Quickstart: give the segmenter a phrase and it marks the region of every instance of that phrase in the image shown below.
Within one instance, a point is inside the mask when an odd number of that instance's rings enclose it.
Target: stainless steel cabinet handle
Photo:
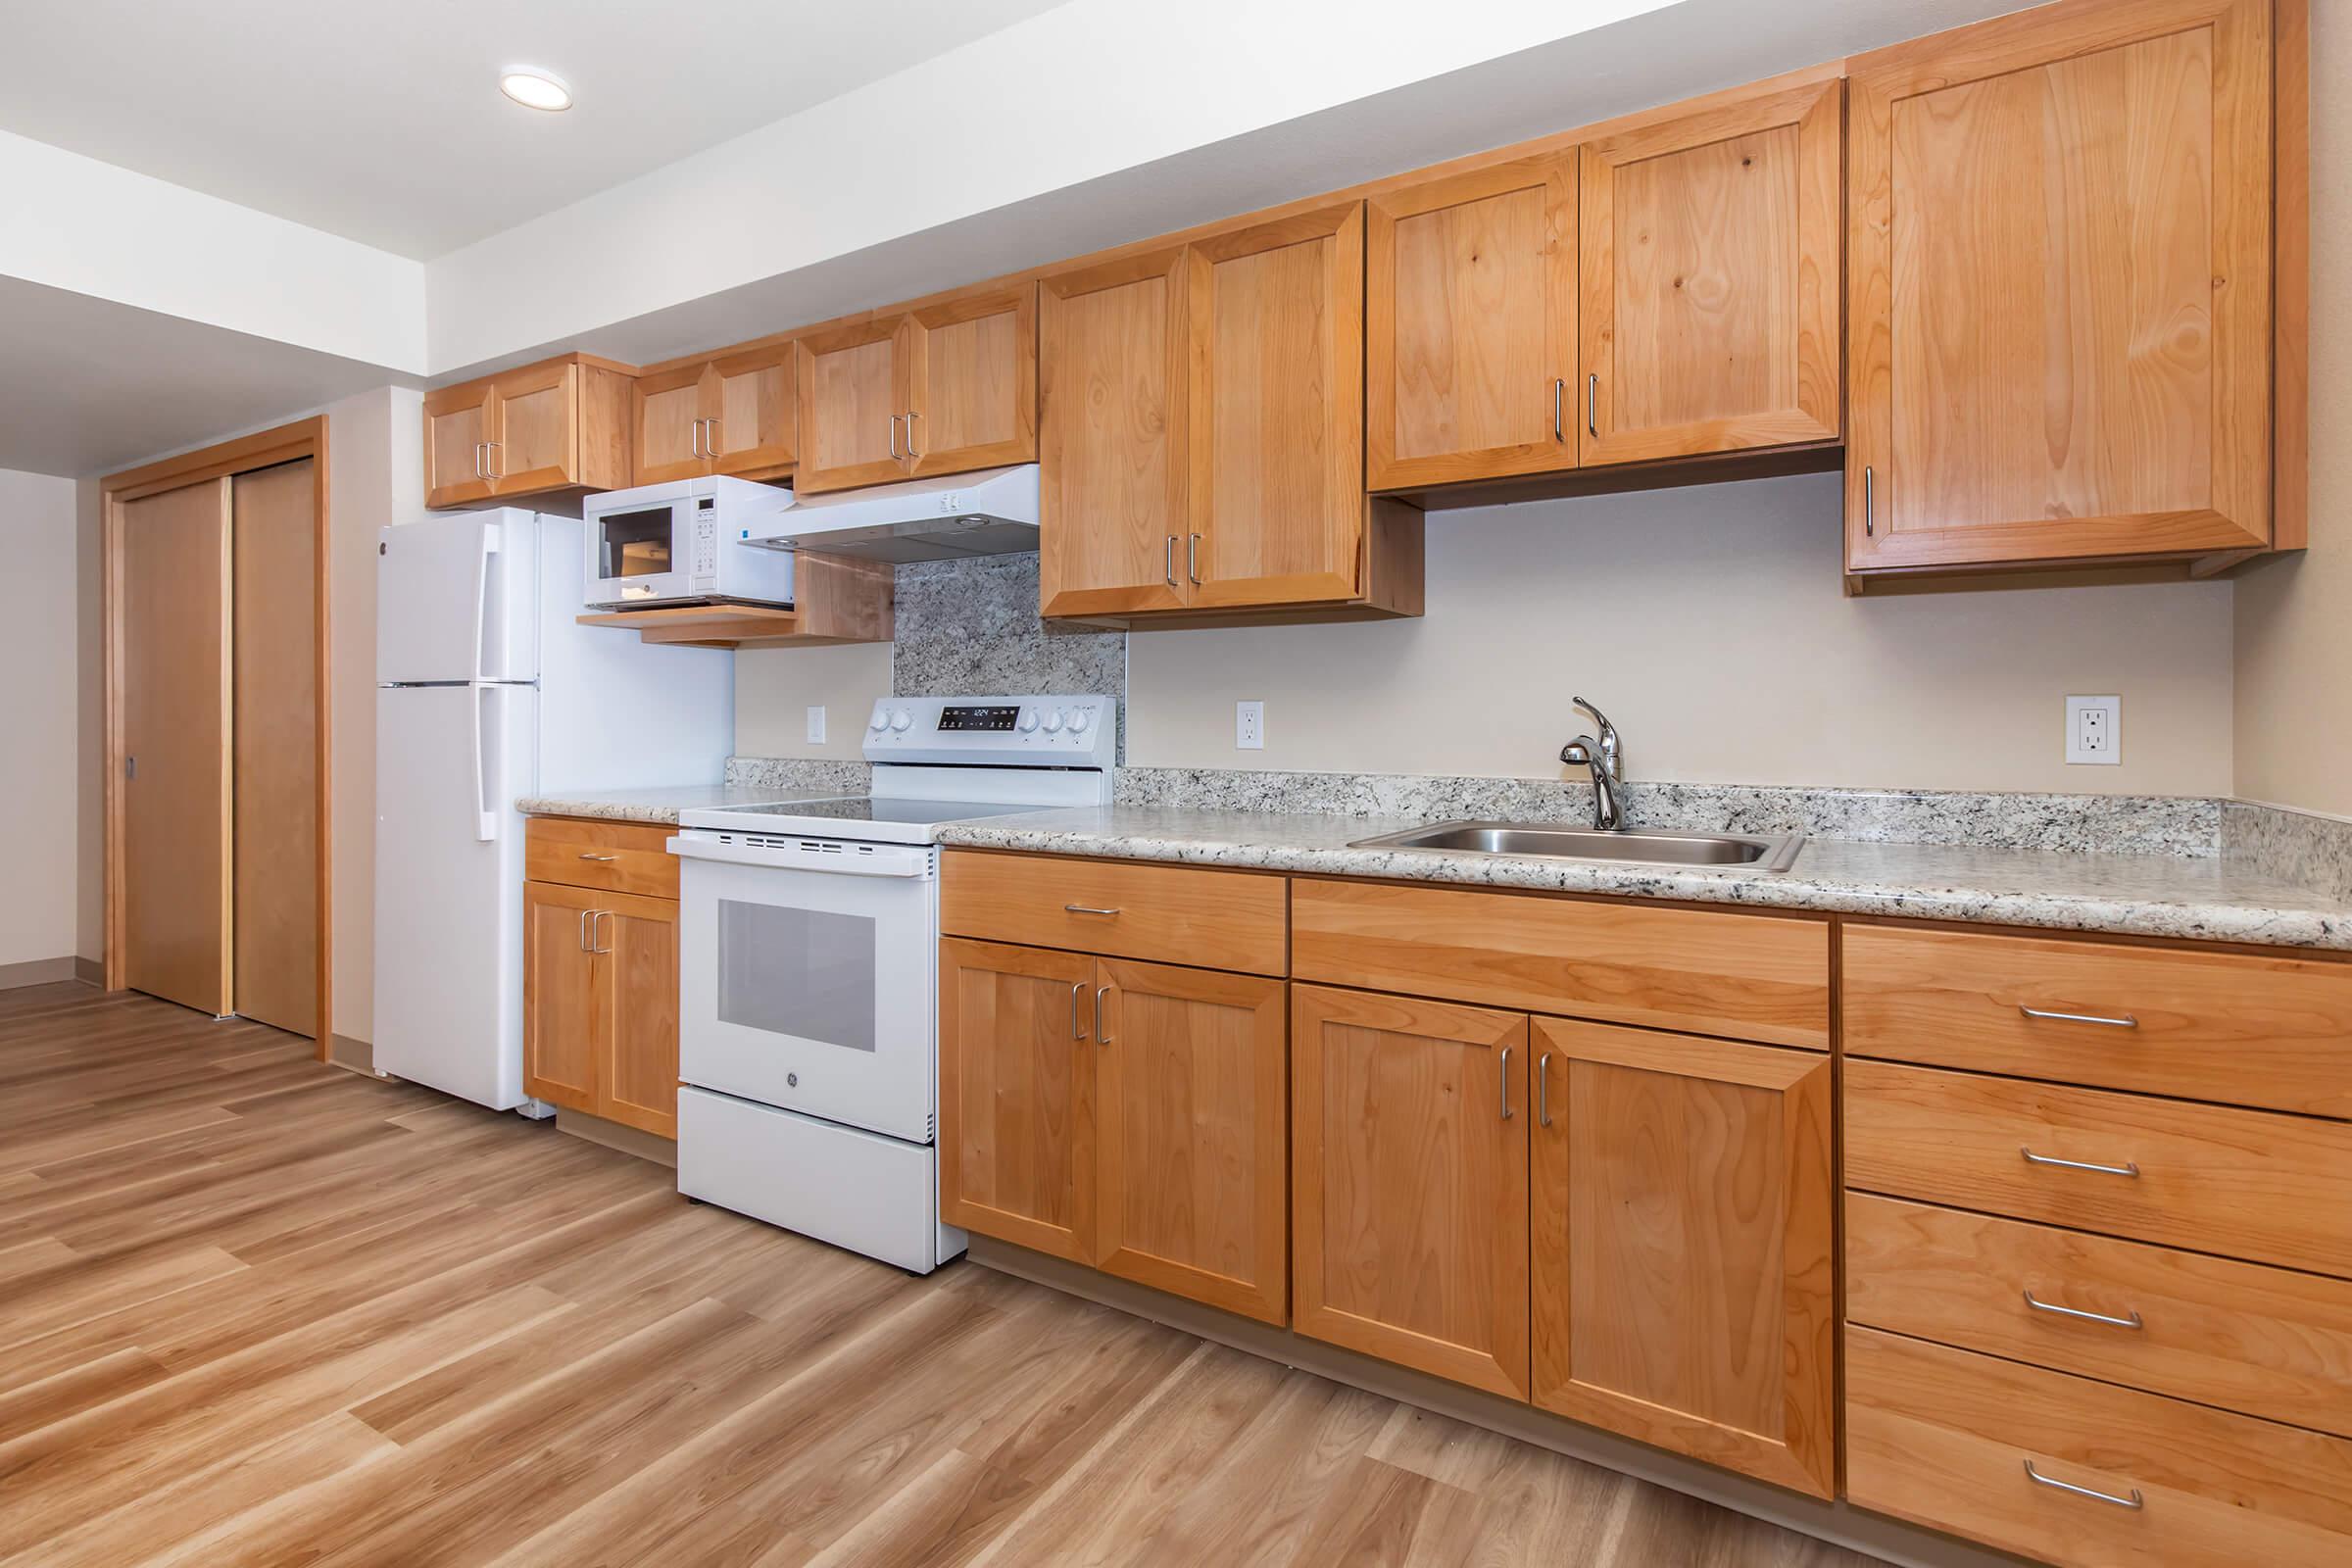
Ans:
[[[474,476],[480,480],[487,480],[485,449],[486,443],[477,442],[473,447]]]
[[[2090,1172],[2118,1175],[2136,1178],[2141,1172],[2134,1161],[2117,1165],[2079,1161],[2036,1154],[2030,1148],[2021,1146],[2021,1154],[2027,1162],[2038,1165],[2051,1166]]]
[[[2024,1462],[2024,1469],[2028,1479],[2036,1485],[2132,1510],[2138,1510],[2144,1507],[2144,1497],[2137,1488],[2131,1489],[2128,1495],[2119,1495],[2068,1483],[2042,1474],[2036,1469],[2033,1460],[2027,1458]]]
[[[1094,1004],[1094,1024],[1095,1034],[1099,1045],[1106,1046],[1112,1043],[1103,1026],[1103,1015],[1102,1008],[1104,995],[1110,987],[1105,985],[1096,989]]]
[[[1080,1022],[1079,1009],[1079,998],[1086,988],[1083,981],[1072,983],[1070,997],[1071,1038],[1075,1040],[1083,1040],[1088,1037]]]
[[[894,461],[900,458],[899,427],[900,416],[893,415],[889,416],[890,456]]]
[[[710,416],[702,421],[706,427],[703,440],[705,458],[715,460],[719,455],[716,450],[716,427],[720,420],[717,416]]]
[[[580,952],[591,952],[587,935],[587,922],[590,911],[582,908],[578,913],[578,925],[577,946]]]
[[[1596,373],[1588,376],[1588,429],[1590,434],[1597,437],[1596,420],[1596,403],[1597,377]]]
[[[601,921],[612,916],[612,911],[592,910],[587,912],[588,947],[587,951],[592,954],[608,954],[612,951],[610,946],[599,945],[598,933]]]
[[[583,852],[578,856],[582,861],[609,862],[616,859],[616,856],[610,854],[598,854]]]
[[[2142,1320],[2136,1310],[2129,1310],[2126,1316],[2116,1316],[2062,1306],[2038,1299],[2029,1286],[2023,1293],[2024,1301],[2033,1310],[2075,1319],[2135,1330],[2142,1328]]]
[[[1564,399],[1564,378],[1555,378],[1553,384],[1553,422],[1555,443],[1564,441],[1563,403]]]
[[[913,429],[916,414],[913,410],[903,415],[905,422],[905,433],[906,457],[909,460],[919,460],[922,454],[916,450],[913,438]]]
[[[495,441],[484,442],[487,472],[486,477],[493,481],[503,479],[506,475],[494,460],[490,459],[488,455],[503,450],[503,443]]]
[[[1164,558],[1164,574],[1166,585],[1174,589],[1177,585],[1174,563],[1176,536],[1172,534],[1166,536]]]
[[[1508,1068],[1513,1048],[1505,1046],[1501,1051],[1499,1060],[1500,1119],[1507,1120],[1513,1116],[1509,1094]]]
[[[1196,531],[1188,536],[1187,557],[1188,576],[1193,584],[1198,585],[1201,582],[1198,559],[1198,548],[1202,536]]]
[[[1865,486],[1865,526],[1866,536],[1875,536],[1875,518],[1874,470],[1870,466],[1866,466],[1864,470]]]
[[[1105,916],[1115,916],[1121,912],[1120,907],[1115,906],[1107,907],[1090,906],[1073,904],[1064,904],[1065,912]]]
[[[2020,1013],[2029,1018],[2072,1022],[2125,1028],[2137,1028],[2137,1018],[2128,1013],[2114,1016],[2099,1015],[2034,1008],[2021,1004],[2019,1007]]]
[[[699,418],[690,422],[690,456],[697,458],[704,456],[702,448],[702,436],[705,421]]]
[[[1548,1066],[1553,1054],[1545,1053],[1540,1055],[1537,1079],[1539,1109],[1539,1126],[1549,1127],[1551,1123],[1548,1107],[1547,1084],[1548,1080]]]

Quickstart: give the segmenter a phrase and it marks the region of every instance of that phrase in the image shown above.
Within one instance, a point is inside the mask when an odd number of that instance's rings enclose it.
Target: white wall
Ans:
[[[74,481],[76,752],[76,956],[100,963],[104,956],[104,813],[103,803],[105,749],[103,693],[102,497],[98,478]]]
[[[0,900],[0,966],[73,956],[75,949],[77,890],[75,859],[78,808],[77,777],[75,485],[72,479],[0,469],[0,559],[8,562],[12,605],[0,623],[0,797],[11,824],[8,897]]]

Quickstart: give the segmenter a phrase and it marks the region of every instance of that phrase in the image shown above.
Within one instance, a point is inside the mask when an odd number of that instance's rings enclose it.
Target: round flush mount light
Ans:
[[[512,67],[502,73],[499,84],[504,95],[520,105],[537,110],[555,112],[568,109],[573,101],[569,88],[557,76],[535,68]]]

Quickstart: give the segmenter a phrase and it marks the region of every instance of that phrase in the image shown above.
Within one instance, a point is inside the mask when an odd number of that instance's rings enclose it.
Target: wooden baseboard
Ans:
[[[1374,1394],[1497,1432],[1908,1568],[2015,1568],[2020,1559],[1854,1509],[1844,1502],[1824,1502],[1541,1411],[1522,1403],[1451,1383],[993,1239],[973,1234],[967,1253],[973,1262]]]
[[[381,1077],[373,1067],[372,1043],[337,1033],[331,1036],[325,1059],[330,1064],[369,1077]]]
[[[70,956],[0,963],[0,990],[55,983],[77,978],[79,959]]]
[[[655,1163],[673,1168],[676,1164],[676,1146],[674,1141],[594,1115],[560,1107],[554,1119],[559,1130],[583,1140]]]

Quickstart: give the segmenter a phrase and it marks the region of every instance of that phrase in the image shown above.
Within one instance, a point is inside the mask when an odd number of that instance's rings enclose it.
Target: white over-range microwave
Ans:
[[[629,609],[670,604],[721,601],[789,607],[793,599],[793,555],[748,542],[776,532],[775,517],[794,504],[792,490],[730,477],[711,475],[593,495],[584,504],[583,601],[589,607]]]

